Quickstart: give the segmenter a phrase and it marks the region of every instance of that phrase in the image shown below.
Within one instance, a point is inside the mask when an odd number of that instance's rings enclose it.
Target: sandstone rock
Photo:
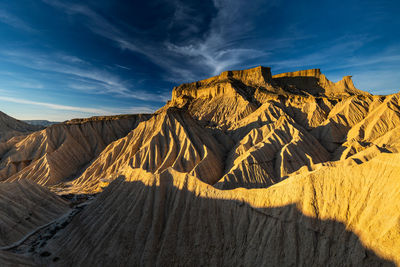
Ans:
[[[19,140],[12,139],[6,143],[0,144],[0,179],[3,180],[13,181],[23,179],[28,179],[44,185],[52,185],[64,182],[75,175],[96,156],[111,142],[124,136],[140,122],[150,117],[147,115],[136,115],[132,116],[96,118],[87,120],[76,120],[51,126],[41,131],[35,132]]]
[[[356,89],[352,81],[351,76],[345,76],[342,80],[335,83],[332,82],[327,79],[326,76],[321,73],[320,69],[311,69],[309,70],[305,70],[293,72],[278,74],[273,76],[273,80],[279,85],[285,89],[297,93],[310,94],[315,96],[318,95],[322,95],[332,97],[340,97],[354,95],[370,95],[363,91]]]
[[[98,182],[102,179],[108,179],[112,180],[127,173],[133,168],[140,168],[154,173],[158,173],[170,167],[182,172],[187,172],[195,175],[202,180],[213,185],[222,176],[223,168],[223,147],[218,144],[214,137],[194,121],[185,111],[170,108],[158,114],[149,120],[140,124],[124,138],[118,140],[110,144],[86,170],[79,178],[73,181],[73,185],[83,191],[88,190],[89,192],[101,190]]]
[[[115,181],[62,231],[57,239],[50,240],[42,249],[60,259],[56,265],[148,265],[243,265],[250,266],[271,265],[344,266],[348,265],[367,266],[392,266],[392,262],[399,263],[399,214],[400,192],[398,185],[399,155],[388,155],[374,159],[367,163],[346,168],[340,167],[322,169],[304,176],[294,176],[267,189],[241,189],[220,191],[187,174],[168,169],[157,175],[134,169],[125,179],[121,178]],[[50,264],[47,259],[36,257],[36,262],[40,265]],[[376,173],[380,175],[380,182],[376,184]],[[92,244],[87,247],[80,244]]]

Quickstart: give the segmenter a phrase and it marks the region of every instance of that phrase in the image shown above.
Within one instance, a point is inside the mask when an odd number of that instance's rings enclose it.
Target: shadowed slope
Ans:
[[[365,118],[369,111],[373,109],[375,103],[379,102],[379,98],[359,96],[352,96],[344,99],[335,105],[330,111],[325,121],[324,121],[310,132],[331,152],[332,152],[338,147],[345,142],[349,130],[356,124]]]
[[[34,229],[60,216],[69,210],[68,203],[49,191],[49,190],[29,181],[20,181],[22,182],[8,183],[0,183],[0,246],[6,246],[20,239]]]
[[[332,82],[327,79],[326,76],[321,73],[320,69],[311,69],[305,70],[279,74],[272,76],[274,82],[275,82],[287,91],[298,94],[310,94],[315,96],[319,96],[340,97],[354,95],[369,95],[369,93],[356,89],[352,81],[351,76],[345,76],[342,80],[335,83]]]
[[[38,265],[34,264],[30,258],[25,256],[11,253],[2,251],[0,251],[0,265],[4,267],[33,267]]]
[[[189,175],[169,169],[158,175],[154,175],[141,170],[132,170],[128,175],[129,183],[119,179],[114,182],[61,232],[37,253],[47,251],[50,256],[46,258],[35,256],[37,263],[47,265],[56,257],[60,260],[54,264],[61,266],[66,265],[104,266],[109,265],[202,265],[291,266],[295,265],[318,266],[366,265],[371,266],[394,265],[388,260],[379,259],[374,253],[399,263],[399,209],[400,200],[398,155],[390,155],[385,158],[375,159],[361,166],[351,167],[352,172],[335,168],[299,177],[292,177],[283,182],[268,189],[240,189],[221,191],[210,186]],[[372,170],[386,174],[378,185]]]
[[[6,141],[11,138],[17,136],[25,135],[31,133],[31,132],[43,129],[43,127],[41,126],[31,125],[22,121],[15,119],[0,111],[0,142]]]

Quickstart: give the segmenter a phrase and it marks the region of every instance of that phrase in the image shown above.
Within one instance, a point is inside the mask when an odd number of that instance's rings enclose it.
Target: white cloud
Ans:
[[[74,112],[74,115],[70,114],[68,118],[63,117],[62,120],[69,119],[76,117],[84,117],[96,115],[111,115],[126,114],[149,113],[153,113],[155,110],[147,106],[128,107],[114,108],[98,108],[80,107],[67,105],[63,105],[51,103],[36,101],[28,100],[14,97],[0,96],[0,100],[2,101],[20,104],[27,105],[32,105],[40,107],[43,111],[41,116],[44,118],[48,117],[46,110],[51,110],[70,111]],[[0,92],[7,92],[4,90],[0,90]],[[28,109],[25,106],[24,109]],[[29,116],[27,113],[25,116]]]
[[[43,102],[40,102],[28,100],[18,98],[10,97],[0,96],[0,100],[1,100],[14,103],[32,105],[40,106],[44,108],[56,109],[57,110],[75,111],[85,113],[103,115],[110,114],[109,111],[103,110],[104,109],[90,108],[80,107],[64,105],[55,104]]]
[[[25,77],[20,77],[22,76],[15,72],[5,71],[0,71],[0,86],[7,87],[18,88],[39,89],[43,89],[44,87],[43,83],[36,80],[37,79],[32,79]]]

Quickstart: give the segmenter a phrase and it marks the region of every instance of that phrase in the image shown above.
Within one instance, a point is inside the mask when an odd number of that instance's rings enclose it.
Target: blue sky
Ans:
[[[336,1],[324,0],[294,1],[272,0],[268,1],[216,0],[188,1],[179,0],[117,1],[94,0],[78,1],[56,0],[19,0],[0,2],[0,110],[19,119],[44,119],[60,121],[78,117],[113,114],[151,112],[161,107],[170,98],[172,87],[179,84],[209,77],[229,69],[243,69],[260,65],[272,67],[272,73],[278,73],[309,68],[319,68],[333,81],[340,80],[342,76],[352,75],[357,88],[376,94],[388,94],[398,92],[400,88],[400,1]]]

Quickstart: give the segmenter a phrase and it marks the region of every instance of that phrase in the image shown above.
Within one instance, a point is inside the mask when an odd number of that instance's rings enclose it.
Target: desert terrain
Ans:
[[[105,116],[71,120],[47,126],[33,126],[0,112],[0,266],[396,266],[400,263],[400,94],[374,95],[356,88],[349,75],[337,82],[332,82],[317,68],[273,75],[270,68],[261,66],[252,69],[223,72],[217,76],[173,88],[171,100],[153,114]]]

